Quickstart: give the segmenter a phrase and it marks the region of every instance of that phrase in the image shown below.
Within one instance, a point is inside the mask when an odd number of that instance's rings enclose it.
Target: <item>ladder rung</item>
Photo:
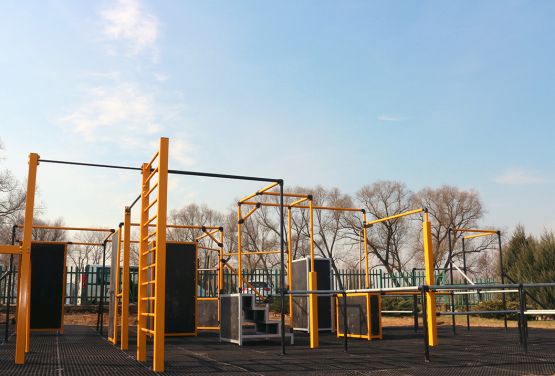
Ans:
[[[145,328],[141,328],[141,331],[149,334],[154,335],[154,330],[152,330]]]
[[[118,298],[123,296],[123,292],[119,293],[117,293],[116,296]]]
[[[151,195],[150,194],[158,187],[158,182],[156,182],[149,190],[146,194],[145,196],[147,197]]]
[[[142,253],[142,256],[145,256],[151,253],[154,253],[156,251],[156,247],[152,247],[154,248],[151,248],[148,250]]]
[[[158,167],[156,167],[149,175],[145,180],[144,184],[147,184],[153,177],[158,171]]]
[[[152,223],[156,218],[157,220],[158,215],[156,213],[155,215],[148,219],[147,224],[148,225]]]
[[[155,284],[155,280],[150,280],[152,281],[149,281],[141,283],[141,285],[146,286],[144,285]]]
[[[145,241],[152,237],[152,236],[157,234],[157,231],[153,231],[153,232],[147,234],[149,235],[145,237],[141,240]]]
[[[140,314],[142,315],[140,316],[155,317],[155,314],[153,313],[145,312]]]
[[[149,213],[148,212],[152,206],[154,206],[158,201],[158,199],[154,199],[144,210],[145,213]]]
[[[155,297],[144,297],[146,298],[141,298],[142,301],[151,301],[155,300]]]
[[[146,265],[148,266],[142,268],[142,270],[147,270],[153,268],[157,267],[156,266],[156,263],[150,265]]]

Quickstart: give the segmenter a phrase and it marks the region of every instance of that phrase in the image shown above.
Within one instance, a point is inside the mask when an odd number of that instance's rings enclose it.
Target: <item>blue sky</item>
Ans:
[[[220,1],[175,2],[124,0],[93,2],[48,1],[4,3],[0,18],[0,135],[5,147],[3,165],[13,170],[22,181],[26,175],[26,155],[33,150],[45,158],[137,165],[150,158],[159,136],[170,136],[171,168],[283,177],[288,185],[334,185],[349,193],[376,180],[403,180],[412,190],[449,184],[479,190],[487,211],[484,224],[510,230],[519,222],[533,232],[555,228],[555,134],[554,125],[555,72],[555,3],[550,1],[427,2],[415,1],[282,1],[278,2]],[[39,191],[49,217],[63,216],[69,225],[103,224],[109,226],[120,221],[123,209],[138,193],[139,177],[131,173],[40,165]],[[205,203],[217,209],[227,209],[236,198],[257,189],[259,185],[181,177],[170,181],[173,208],[192,202]]]

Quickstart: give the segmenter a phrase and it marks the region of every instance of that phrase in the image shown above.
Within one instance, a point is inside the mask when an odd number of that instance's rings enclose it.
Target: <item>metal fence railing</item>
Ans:
[[[109,301],[110,267],[105,267],[103,276],[102,266],[88,265],[83,268],[72,266],[66,268],[66,290],[65,304],[72,305],[91,305],[98,304],[102,295],[105,303]],[[416,286],[424,284],[425,273],[421,270],[414,270],[409,272],[389,273],[379,270],[370,272],[371,287],[382,288]],[[255,269],[253,270],[243,270],[243,275],[250,285],[260,290],[265,296],[279,294],[280,288],[280,269]],[[332,269],[332,289],[340,290],[339,277],[345,289],[359,289],[364,288],[365,274],[359,270],[340,269],[337,275]],[[217,297],[217,272],[210,270],[200,270],[198,276],[198,297]],[[459,307],[465,306],[468,298],[468,305],[475,305],[485,301],[491,301],[499,298],[499,294],[486,292],[480,294],[454,295],[455,305]],[[238,286],[237,275],[225,269],[223,279],[223,292],[249,291],[250,286]],[[137,295],[138,267],[130,266],[130,303],[136,303]],[[0,304],[5,305],[7,301],[8,291],[8,281],[5,277],[0,283]],[[11,304],[16,304],[17,286],[17,272],[13,271],[12,281]],[[437,285],[443,285],[449,280],[445,270],[436,271],[435,280]],[[450,296],[438,296],[437,304],[451,304]],[[494,278],[488,279],[477,279],[475,283],[486,284],[496,283]],[[6,267],[0,265],[0,277],[5,273]],[[105,291],[101,293],[103,278]],[[455,281],[456,284],[464,284],[464,281]]]

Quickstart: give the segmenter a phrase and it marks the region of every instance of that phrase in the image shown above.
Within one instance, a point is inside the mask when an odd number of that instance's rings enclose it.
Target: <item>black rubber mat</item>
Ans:
[[[415,335],[407,328],[384,328],[384,340],[370,341],[350,339],[348,353],[343,352],[343,341],[330,334],[320,334],[320,349],[308,350],[308,336],[296,334],[295,345],[287,347],[286,356],[281,356],[279,342],[261,342],[241,347],[232,344],[219,342],[217,334],[202,334],[198,337],[166,338],[166,375],[271,375],[392,375],[469,375],[473,376],[490,375],[555,375],[555,330],[530,329],[529,351],[526,355],[519,346],[517,332],[513,329],[506,333],[503,329],[476,328],[469,332],[461,329],[455,338],[448,328],[440,328],[440,345],[431,350],[431,363],[424,363],[421,334]],[[25,366],[15,366],[13,360],[15,343],[13,337],[9,343],[0,345],[0,375],[154,375],[146,366],[151,364],[150,351],[148,362],[144,365],[135,361],[135,331],[130,332],[130,351],[124,352],[113,346],[89,327],[67,326],[64,335],[33,333],[31,349]]]

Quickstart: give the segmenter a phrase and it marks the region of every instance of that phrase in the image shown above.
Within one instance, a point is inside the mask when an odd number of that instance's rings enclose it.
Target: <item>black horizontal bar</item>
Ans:
[[[116,165],[111,165],[91,163],[77,162],[67,161],[53,160],[43,159],[39,159],[39,162],[59,164],[72,165],[80,166],[95,167],[105,168],[118,169],[131,170],[140,171],[143,170],[139,167],[124,166]]]
[[[240,180],[254,181],[273,182],[282,183],[283,179],[248,176],[227,174],[209,173],[196,171],[174,170],[168,170],[169,174],[196,176],[218,178]],[[112,165],[92,163],[78,162],[43,159],[39,159],[40,162],[49,163],[71,165],[79,166],[94,167],[118,169],[138,171],[143,170],[139,167],[135,167],[116,165]]]
[[[284,179],[269,178],[249,176],[235,175],[227,174],[211,173],[199,172],[195,171],[175,170],[168,170],[169,175],[170,174],[185,175],[218,178],[240,180],[257,181],[282,183]]]
[[[140,200],[141,196],[142,195],[138,195],[138,196],[132,203],[129,207],[129,209],[132,209],[136,203]]]

